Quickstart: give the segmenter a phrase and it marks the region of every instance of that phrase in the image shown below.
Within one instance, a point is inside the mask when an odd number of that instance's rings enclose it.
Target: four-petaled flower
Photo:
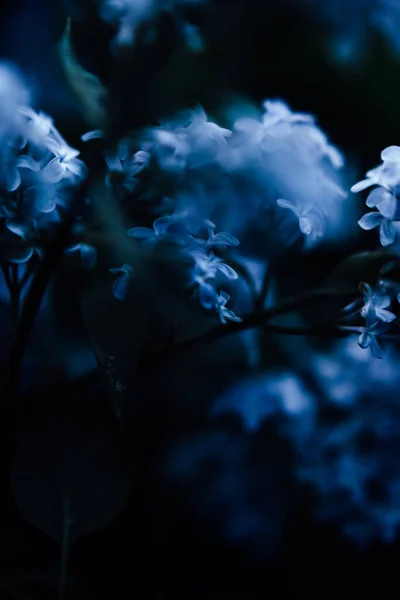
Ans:
[[[383,321],[385,323],[390,323],[396,319],[396,315],[387,309],[391,303],[391,299],[384,289],[380,288],[373,290],[369,283],[361,282],[359,286],[363,298],[364,304],[361,310],[361,316],[366,319]]]
[[[358,343],[361,348],[365,349],[370,348],[371,354],[377,358],[383,358],[383,352],[378,339],[379,335],[383,334],[387,332],[389,328],[389,323],[374,319],[368,316],[366,320],[366,326],[364,327],[362,332],[359,336]]]
[[[366,323],[359,337],[359,344],[363,349],[370,347],[372,353],[376,358],[381,358],[383,354],[378,339],[379,335],[387,332],[392,322],[398,317],[388,309],[392,300],[384,287],[379,286],[375,289],[365,282],[361,282],[359,287],[364,303],[360,312]]]
[[[219,257],[215,256],[212,252],[207,253],[204,249],[196,247],[188,252],[194,260],[193,281],[198,284],[203,284],[211,279],[215,279],[218,273],[220,273],[230,280],[234,280],[238,278],[237,272],[227,264]]]
[[[383,198],[382,201],[375,205],[378,208],[379,212],[368,212],[357,222],[363,230],[370,230],[379,227],[379,236],[381,244],[385,247],[391,244],[395,241],[396,233],[396,226],[393,222],[397,209],[397,201],[394,196],[382,188],[377,188],[375,191],[378,198],[378,194]],[[372,202],[374,202],[374,198],[371,198],[368,205],[372,207]]]
[[[322,237],[325,232],[325,222],[322,213],[315,207],[302,208],[297,206],[295,203],[284,199],[278,199],[277,202],[278,206],[291,210],[297,217],[299,221],[299,227],[301,232],[306,235],[311,235],[315,237]]]
[[[370,230],[379,227],[379,235],[382,246],[387,246],[393,243],[396,237],[396,232],[399,228],[398,222],[400,215],[399,205],[397,196],[400,186],[400,147],[396,146],[391,146],[382,151],[381,156],[383,163],[379,166],[367,172],[367,178],[352,186],[351,191],[356,193],[372,186],[378,186],[369,195],[366,202],[367,206],[377,208],[379,212],[370,212],[365,214],[358,222],[360,226],[365,230]]]
[[[84,164],[81,160],[77,159],[80,153],[79,151],[69,147],[63,140],[62,143],[49,144],[55,155],[49,162],[43,170],[43,177],[48,181],[54,183],[60,182],[64,178],[81,178],[85,177],[86,169]]]

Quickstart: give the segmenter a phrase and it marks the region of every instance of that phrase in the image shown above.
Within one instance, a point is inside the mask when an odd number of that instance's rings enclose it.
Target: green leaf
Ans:
[[[122,511],[129,499],[132,487],[130,475],[125,467],[119,432],[114,423],[82,423],[78,413],[74,418],[70,416],[72,411],[65,410],[45,416],[36,427],[18,431],[17,455],[11,471],[11,490],[21,511],[32,525],[56,539],[65,556],[66,552],[78,538],[102,528],[109,523]]]
[[[73,48],[71,32],[71,18],[68,17],[65,29],[61,38],[56,47],[58,57],[69,86],[77,101],[78,108],[87,122],[89,126],[95,129],[101,129],[105,127],[107,118],[106,105],[108,93],[106,88],[95,75],[87,71],[80,65]]]
[[[354,293],[358,293],[358,286],[360,282],[364,281],[373,286],[381,275],[383,267],[393,263],[400,264],[400,257],[392,252],[381,250],[371,252],[367,251],[354,254],[346,258],[338,264],[324,281],[314,290],[315,294],[338,295],[349,295]]]

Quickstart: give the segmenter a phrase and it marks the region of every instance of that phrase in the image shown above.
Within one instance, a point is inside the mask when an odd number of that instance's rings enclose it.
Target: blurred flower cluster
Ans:
[[[231,295],[219,287],[223,279],[233,281],[239,277],[218,253],[237,248],[240,238],[242,254],[268,259],[302,241],[309,247],[319,239],[337,233],[344,220],[344,207],[342,202],[346,197],[341,172],[344,162],[342,155],[328,140],[311,115],[292,112],[283,101],[264,101],[262,114],[235,118],[225,128],[210,120],[202,107],[186,111],[169,121],[143,131],[134,138],[121,140],[114,151],[106,150],[104,156],[107,167],[106,182],[127,218],[134,226],[128,229],[128,235],[150,247],[175,245],[181,258],[185,256],[192,259],[190,280],[203,307],[217,311],[222,322],[239,318],[225,306]],[[117,298],[125,298],[125,287],[120,287],[120,281],[128,284],[126,265],[117,285]],[[82,138],[87,142],[102,136],[101,132],[87,132]],[[153,227],[142,226],[141,221],[155,218]],[[138,206],[142,206],[142,217],[137,216]],[[261,240],[255,245],[254,238]]]
[[[202,45],[201,35],[197,27],[193,25],[188,17],[188,9],[199,6],[206,0],[100,0],[100,14],[103,19],[116,26],[117,33],[113,41],[114,48],[119,48],[125,46],[131,46],[135,43],[139,29],[141,30],[147,43],[151,43],[157,37],[156,22],[157,18],[164,12],[171,14],[177,28],[187,43],[194,49],[201,49]]]
[[[400,50],[399,38],[400,18],[400,3],[396,0],[333,0],[329,2],[318,0],[310,4],[303,4],[313,15],[317,15],[329,28],[329,44],[332,55],[335,59],[343,63],[355,63],[360,61],[365,55],[370,45],[370,41],[374,32],[379,32],[385,39],[395,53],[399,54]]]
[[[307,378],[302,377],[301,372],[278,370],[267,372],[254,380],[245,380],[224,393],[215,403],[213,411],[214,416],[230,412],[240,416],[244,426],[249,432],[256,432],[266,421],[273,420],[290,445],[295,463],[295,476],[300,483],[311,486],[316,495],[316,508],[319,519],[338,521],[344,533],[363,545],[377,539],[393,541],[400,526],[400,513],[398,508],[400,484],[400,471],[396,460],[399,420],[399,405],[396,391],[399,385],[398,356],[395,352],[383,362],[362,351],[350,340],[338,343],[326,353],[302,343],[303,363],[307,365]]]

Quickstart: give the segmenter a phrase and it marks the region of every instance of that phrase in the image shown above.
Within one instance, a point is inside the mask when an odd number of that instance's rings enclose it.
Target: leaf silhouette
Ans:
[[[21,429],[18,435],[18,451],[11,473],[11,489],[22,513],[31,524],[56,539],[60,547],[70,548],[78,538],[105,526],[119,514],[129,500],[132,486],[128,471],[123,462],[123,450],[119,442],[119,432],[112,423],[95,423],[91,425],[78,420],[79,414],[74,415],[56,407],[34,427]]]
[[[68,17],[65,29],[61,38],[57,45],[56,49],[59,61],[71,90],[75,97],[78,103],[78,107],[89,125],[94,128],[103,128],[106,124],[106,112],[105,107],[108,93],[106,88],[95,75],[85,70],[79,63],[73,48],[71,30],[71,18]]]
[[[344,295],[358,293],[358,286],[361,281],[365,281],[373,285],[380,276],[382,268],[389,263],[399,263],[399,257],[395,253],[383,250],[377,251],[368,251],[356,253],[346,258],[338,264],[328,276],[314,292],[317,294],[338,295]]]

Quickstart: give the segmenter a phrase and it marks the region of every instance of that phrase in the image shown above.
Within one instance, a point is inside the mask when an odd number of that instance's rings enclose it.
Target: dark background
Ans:
[[[247,437],[238,420],[231,417],[209,423],[209,408],[215,395],[246,367],[240,346],[234,358],[222,359],[229,341],[221,341],[212,348],[194,351],[140,376],[128,398],[123,439],[129,440],[123,451],[135,485],[129,504],[110,525],[79,540],[72,550],[70,565],[70,598],[108,598],[194,599],[287,597],[291,598],[384,597],[400,593],[398,573],[400,546],[378,544],[363,551],[342,538],[336,525],[316,524],[312,517],[314,499],[303,490],[295,489],[289,476],[292,458],[289,450],[267,424],[252,436],[249,463],[266,466],[266,487],[260,489],[271,509],[271,525],[259,552],[252,541],[234,542],[218,532],[219,513],[210,518],[199,515],[195,495],[201,496],[202,481],[207,487],[208,473],[198,472],[196,485],[189,489],[171,484],[162,466],[166,455],[178,442],[200,434],[210,435],[223,430],[234,445]],[[378,163],[381,149],[400,140],[398,100],[400,61],[380,37],[371,33],[365,62],[358,66],[340,66],[331,59],[324,45],[330,30],[293,2],[220,2],[209,27],[210,46],[204,57],[180,55],[170,65],[142,56],[130,75],[126,106],[121,108],[134,125],[157,121],[159,111],[167,113],[196,100],[215,113],[223,99],[240,95],[259,103],[265,98],[284,98],[294,110],[315,113],[322,128],[345,153],[358,175]],[[2,4],[0,23],[0,56],[15,60],[31,77],[37,88],[37,105],[53,115],[68,140],[86,128],[82,117],[76,109],[51,50],[64,30],[65,5],[38,0],[16,0]],[[4,451],[0,516],[0,598],[55,598],[59,566],[59,551],[55,541],[29,524],[21,515],[10,492],[8,482],[8,453]],[[60,372],[48,372],[48,383],[41,381],[41,392],[30,390],[24,402],[34,413],[54,399],[64,400],[90,428],[115,420],[101,377],[95,374],[71,381]],[[80,60],[106,83],[113,81],[113,64],[108,47],[111,32],[79,3],[64,3],[74,10],[74,40]],[[322,271],[328,257],[333,262],[341,255],[337,250],[320,249],[311,258],[315,272]],[[340,252],[368,243],[362,236]],[[13,592],[10,587],[16,574],[18,582]],[[64,338],[56,339],[58,353]],[[207,23],[203,14],[195,17]]]

